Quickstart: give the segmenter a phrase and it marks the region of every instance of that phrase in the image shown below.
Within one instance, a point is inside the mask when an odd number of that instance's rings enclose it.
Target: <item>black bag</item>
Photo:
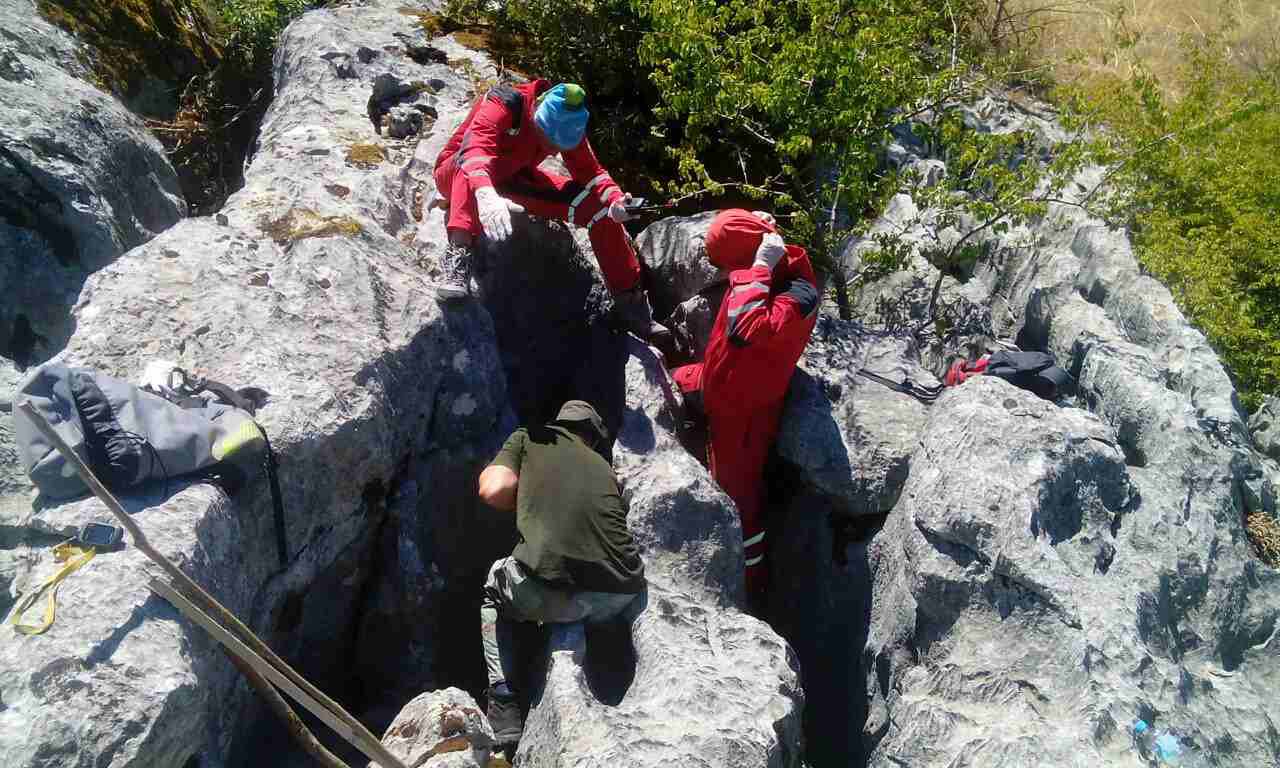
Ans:
[[[988,358],[985,374],[997,376],[1020,388],[1027,390],[1044,399],[1053,400],[1060,396],[1070,394],[1074,391],[1075,381],[1066,370],[1057,365],[1053,357],[1047,353],[1030,351],[997,351]]]

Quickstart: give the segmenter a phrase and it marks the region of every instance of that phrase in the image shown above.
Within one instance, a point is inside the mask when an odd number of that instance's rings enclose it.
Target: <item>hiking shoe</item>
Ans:
[[[470,287],[472,258],[471,249],[466,246],[450,243],[441,256],[439,262],[440,275],[437,282],[436,290],[438,297],[447,300],[454,300],[468,297],[471,292]]]
[[[614,296],[615,312],[624,330],[629,331],[646,341],[662,347],[664,343],[669,345],[673,337],[669,329],[654,320],[647,294],[641,288],[637,287],[619,293]]]
[[[500,745],[515,745],[522,735],[523,721],[518,699],[503,683],[497,686],[490,686],[487,692],[487,718],[494,733],[495,742]]]

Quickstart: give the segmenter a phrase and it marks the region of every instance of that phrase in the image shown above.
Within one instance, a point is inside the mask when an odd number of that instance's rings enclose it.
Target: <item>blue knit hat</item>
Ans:
[[[534,115],[534,122],[558,149],[567,150],[575,148],[583,139],[590,112],[585,108],[585,92],[578,84],[563,83],[555,86],[542,95]]]

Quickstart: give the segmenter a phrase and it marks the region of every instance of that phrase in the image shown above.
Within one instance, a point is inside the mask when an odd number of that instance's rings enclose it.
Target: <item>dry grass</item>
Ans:
[[[1273,0],[989,0],[991,13],[985,26],[992,26],[996,37],[1004,43],[1030,45],[1032,61],[1046,66],[1054,82],[1100,88],[1118,79],[1127,79],[1140,64],[1168,84],[1184,60],[1181,42],[1185,35],[1204,36],[1223,31],[1232,61],[1246,69],[1257,70],[1280,51],[1280,4]]]
[[[1256,512],[1248,516],[1246,523],[1247,531],[1259,554],[1260,559],[1274,567],[1280,567],[1280,522],[1265,512]]]
[[[364,143],[355,143],[348,148],[345,159],[348,164],[366,170],[371,170],[387,159],[386,150],[378,144]]]
[[[358,221],[348,216],[324,217],[309,209],[292,209],[283,216],[275,219],[264,217],[259,223],[260,228],[281,246],[301,240],[311,238],[339,236],[356,236],[364,230]]]

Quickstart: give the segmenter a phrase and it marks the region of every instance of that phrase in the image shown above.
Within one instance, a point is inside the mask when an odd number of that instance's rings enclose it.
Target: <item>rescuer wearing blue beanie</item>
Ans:
[[[536,79],[528,82],[495,85],[478,101],[438,155],[433,175],[446,215],[449,244],[440,258],[437,296],[446,301],[462,300],[470,295],[472,254],[477,239],[483,238],[488,249],[501,249],[514,230],[512,212],[563,221],[587,231],[607,287],[613,296],[615,313],[621,327],[659,346],[671,343],[671,331],[653,320],[652,309],[642,283],[642,268],[623,223],[633,217],[632,200],[597,159],[586,132],[590,115],[581,85]],[[541,166],[544,160],[558,154],[568,175]]]
[[[585,92],[578,84],[563,83],[555,86],[541,96],[533,119],[537,126],[554,146],[563,151],[572,149],[580,143],[585,135],[589,114],[585,104]]]

